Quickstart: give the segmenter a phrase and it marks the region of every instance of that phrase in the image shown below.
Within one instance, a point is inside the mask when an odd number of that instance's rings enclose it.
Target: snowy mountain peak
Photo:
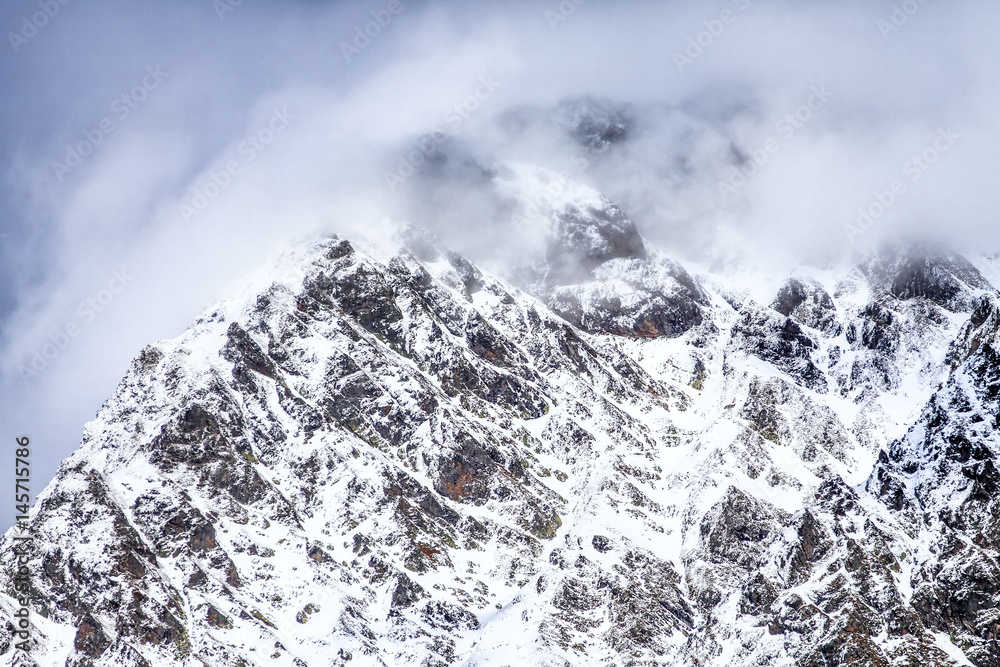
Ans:
[[[382,255],[334,236],[297,249],[244,292],[211,308],[184,335],[146,347],[31,512],[37,664],[103,665],[598,665],[613,664],[742,665],[778,664],[997,665],[1000,525],[995,518],[1000,304],[987,280],[958,254],[882,253],[862,263],[787,275],[692,273],[644,240],[622,209],[589,187],[568,183],[547,198],[537,196],[558,179],[542,169],[497,170],[495,187],[536,222],[521,267],[487,271],[414,226],[400,228],[398,251]],[[4,567],[0,608],[12,609],[10,567]],[[0,559],[9,566],[16,557],[10,533],[0,546]]]

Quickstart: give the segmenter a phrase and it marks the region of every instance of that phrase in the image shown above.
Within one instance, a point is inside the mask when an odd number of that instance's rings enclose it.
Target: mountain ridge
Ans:
[[[806,664],[998,664],[995,613],[1000,579],[994,487],[996,338],[997,292],[970,263],[955,254],[906,249],[824,275],[783,276],[767,304],[744,295],[746,276],[693,275],[643,240],[625,214],[595,191],[572,189],[542,212],[548,222],[531,271],[492,276],[419,229],[403,229],[397,253],[374,254],[343,238],[328,237],[294,252],[275,270],[273,283],[213,307],[180,337],[147,346],[33,508],[35,657],[38,665],[256,664],[595,665],[614,663],[700,665]],[[969,497],[957,515],[939,489],[958,489]],[[10,607],[11,580],[4,568],[0,606]],[[10,531],[0,546],[0,560],[11,560]],[[15,650],[3,637],[0,654]]]

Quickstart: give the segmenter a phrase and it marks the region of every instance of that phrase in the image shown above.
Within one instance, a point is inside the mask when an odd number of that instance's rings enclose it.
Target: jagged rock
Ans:
[[[1000,603],[999,569],[996,563],[1000,552],[1000,507],[996,498],[1000,482],[995,463],[1000,452],[996,432],[1000,410],[1000,357],[997,333],[992,324],[993,308],[991,300],[980,300],[952,351],[953,363],[957,364],[948,381],[932,396],[917,422],[904,437],[893,443],[888,456],[881,457],[866,485],[889,506],[920,521],[920,539],[929,544],[915,565],[913,607],[924,625],[957,637],[973,665],[997,665],[997,607]]]
[[[730,487],[722,498],[706,514],[700,525],[701,542],[710,558],[748,569],[752,568],[760,559],[768,542],[774,537],[780,525],[779,520],[780,514],[734,487]]]
[[[411,228],[395,255],[375,256],[340,238],[323,239],[290,255],[277,283],[210,309],[183,336],[146,347],[31,512],[31,599],[39,627],[32,654],[41,665],[251,665],[270,655],[276,664],[663,664],[711,667],[781,664],[956,665],[959,653],[978,667],[996,666],[1000,631],[1000,471],[1000,306],[992,289],[952,255],[880,256],[839,270],[832,295],[807,276],[787,282],[767,309],[719,278],[694,277],[646,243],[622,210],[582,188],[553,203],[541,253],[520,289]],[[0,544],[0,609],[12,619],[18,548],[10,532]],[[0,656],[13,651],[10,625],[0,631]],[[501,172],[480,178],[491,188]]]
[[[971,263],[959,254],[939,247],[904,246],[883,250],[863,265],[863,270],[869,275],[876,290],[887,293],[900,300],[924,299],[954,312],[967,312],[971,304],[970,289],[994,291],[993,287]]]
[[[600,153],[612,146],[627,140],[635,122],[632,110],[630,106],[585,96],[562,99],[559,103],[556,112],[557,122],[564,126],[574,139],[591,152]]]
[[[101,624],[89,615],[80,620],[73,643],[74,650],[90,658],[99,658],[108,647],[110,642]]]
[[[775,366],[791,376],[800,384],[815,391],[822,393],[828,391],[826,378],[813,361],[812,354],[819,346],[790,318],[782,317],[760,310],[746,309],[732,331],[733,345]]]
[[[777,294],[771,308],[803,325],[816,329],[832,337],[838,336],[844,328],[839,320],[835,303],[828,293],[816,281],[805,281],[793,278],[787,281]]]
[[[207,615],[207,622],[210,626],[222,629],[231,629],[233,626],[231,619],[213,606],[208,604]]]

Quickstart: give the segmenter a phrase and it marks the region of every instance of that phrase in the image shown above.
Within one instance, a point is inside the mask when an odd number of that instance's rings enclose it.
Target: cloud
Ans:
[[[221,13],[207,0],[162,4],[68,3],[15,52],[9,41],[0,68],[7,99],[2,128],[2,196],[0,384],[5,441],[27,432],[36,443],[35,492],[77,444],[84,420],[91,418],[144,344],[182,332],[202,308],[281,248],[323,231],[382,238],[386,216],[420,221],[472,255],[486,259],[507,230],[510,205],[491,188],[491,177],[511,162],[539,164],[595,187],[621,205],[646,237],[682,258],[710,256],[718,235],[735,233],[753,244],[803,256],[852,250],[846,229],[899,179],[906,187],[853,243],[860,246],[898,235],[932,235],[972,249],[998,249],[997,190],[992,183],[997,154],[998,48],[994,43],[1000,9],[989,3],[841,3],[744,0],[717,3],[599,2],[434,3],[242,2]],[[25,384],[17,372],[73,325],[78,332]],[[16,34],[39,5],[19,0],[0,9],[0,28]],[[604,113],[620,113],[627,130],[597,142],[586,127]],[[959,138],[914,177],[908,169],[949,127]],[[135,277],[91,318],[82,315],[121,269]],[[69,171],[57,170],[83,142],[91,147]],[[386,178],[408,163],[414,171],[394,187]],[[276,112],[289,115],[280,132],[271,127]],[[153,87],[149,67],[170,73]],[[745,182],[723,193],[742,167]],[[198,194],[205,205],[186,217]],[[819,104],[814,90],[830,91]]]

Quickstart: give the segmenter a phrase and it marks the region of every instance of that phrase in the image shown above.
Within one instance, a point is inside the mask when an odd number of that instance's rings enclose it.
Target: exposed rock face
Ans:
[[[813,361],[812,356],[819,346],[790,318],[780,318],[762,309],[755,310],[748,307],[743,312],[737,323],[733,328],[733,341],[735,345],[764,361],[774,365],[790,375],[805,386],[821,393],[827,391],[826,378]]]
[[[327,238],[291,254],[271,287],[218,304],[181,336],[146,347],[31,512],[35,662],[40,665],[560,665],[998,665],[1000,658],[1000,471],[1000,300],[985,280],[957,255],[882,255],[827,276],[787,279],[769,306],[724,296],[645,244],[623,211],[591,191],[573,190],[549,209],[544,243],[520,289],[410,228],[395,255],[377,256],[344,239]],[[9,533],[0,544],[0,608],[12,612],[14,546]],[[14,651],[9,625],[0,636],[0,655]]]
[[[570,285],[555,285],[543,291],[548,306],[571,323],[588,332],[647,338],[677,337],[704,323],[703,308],[709,302],[703,291],[683,268],[664,258],[643,260],[624,260],[607,262],[595,272],[595,279]],[[609,284],[624,287],[620,292],[609,288]]]
[[[531,130],[544,131],[554,126],[562,131],[564,137],[590,157],[594,157],[628,141],[635,131],[636,117],[633,106],[591,96],[575,96],[562,99],[556,106],[546,108],[527,106],[520,106],[509,109],[499,118],[499,127],[511,135],[516,136]]]
[[[619,207],[592,189],[568,182],[545,170],[522,169],[511,183],[500,183],[501,191],[512,192],[515,199],[526,200],[527,209],[535,214],[523,223],[542,227],[544,251],[527,257],[512,277],[513,281],[544,302],[558,314],[585,331],[647,338],[676,337],[705,323],[703,309],[710,302],[705,292],[683,267],[658,253],[649,253],[634,224]],[[560,190],[562,196],[555,200],[549,195],[524,198],[521,192]]]
[[[788,280],[778,293],[770,307],[783,315],[791,318],[801,324],[820,331],[830,336],[838,336],[842,329],[833,299],[816,281],[805,281],[793,278]]]
[[[981,298],[954,351],[957,367],[943,387],[933,395],[916,424],[881,457],[867,485],[889,508],[911,519],[915,542],[920,545],[912,570],[913,606],[922,623],[953,637],[976,665],[1000,665],[1000,594],[998,557],[1000,553],[1000,499],[1000,474],[997,470],[1000,442],[996,429],[1000,424],[1000,342],[996,327],[1000,304],[995,298]]]
[[[870,278],[877,292],[890,294],[900,300],[924,299],[953,312],[966,312],[970,305],[968,288],[988,290],[992,287],[973,265],[960,255],[942,248],[916,246],[887,249],[866,262],[863,269]]]
[[[330,630],[347,653],[395,660],[419,653],[447,665],[463,654],[487,614],[541,571],[545,548],[559,533],[577,463],[612,454],[611,440],[598,449],[591,433],[615,428],[613,441],[644,449],[652,442],[651,429],[587,388],[595,377],[612,394],[661,410],[684,395],[652,377],[607,343],[594,347],[540,303],[483,274],[459,256],[424,246],[436,275],[408,251],[382,262],[359,253],[346,241],[332,239],[312,247],[301,261],[301,283],[274,285],[232,312],[228,303],[204,317],[182,338],[145,349],[97,421],[89,426],[84,446],[63,468],[35,513],[38,612],[47,626],[76,628],[71,646],[51,636],[38,648],[100,665],[203,661],[233,665],[253,645],[284,644],[294,656],[324,656]],[[668,590],[676,606],[678,628],[692,623],[674,574],[633,592],[632,585],[601,593],[621,615],[644,590]],[[674,632],[607,637],[617,645],[665,649]],[[288,627],[312,627],[322,613],[326,630],[293,649]],[[606,481],[630,494],[627,475],[607,466]],[[460,587],[431,584],[448,570],[467,576]],[[603,566],[589,570],[595,582],[614,573]],[[387,620],[375,612],[384,598],[394,611]],[[390,647],[401,634],[424,638]],[[636,552],[637,563],[656,560]],[[532,426],[547,416],[542,433]]]
[[[645,246],[634,225],[616,205],[607,202],[605,207],[582,210],[574,206],[568,207],[559,213],[555,232],[551,237],[546,252],[546,258],[549,268],[547,279],[554,284],[563,284],[591,276],[597,267],[611,259],[641,259],[645,257]]]
[[[608,100],[601,100],[591,97],[576,97],[562,100],[557,107],[556,114],[557,121],[566,128],[575,141],[591,152],[603,152],[613,145],[626,141],[632,131],[635,121],[631,108],[627,105],[617,104]]]

